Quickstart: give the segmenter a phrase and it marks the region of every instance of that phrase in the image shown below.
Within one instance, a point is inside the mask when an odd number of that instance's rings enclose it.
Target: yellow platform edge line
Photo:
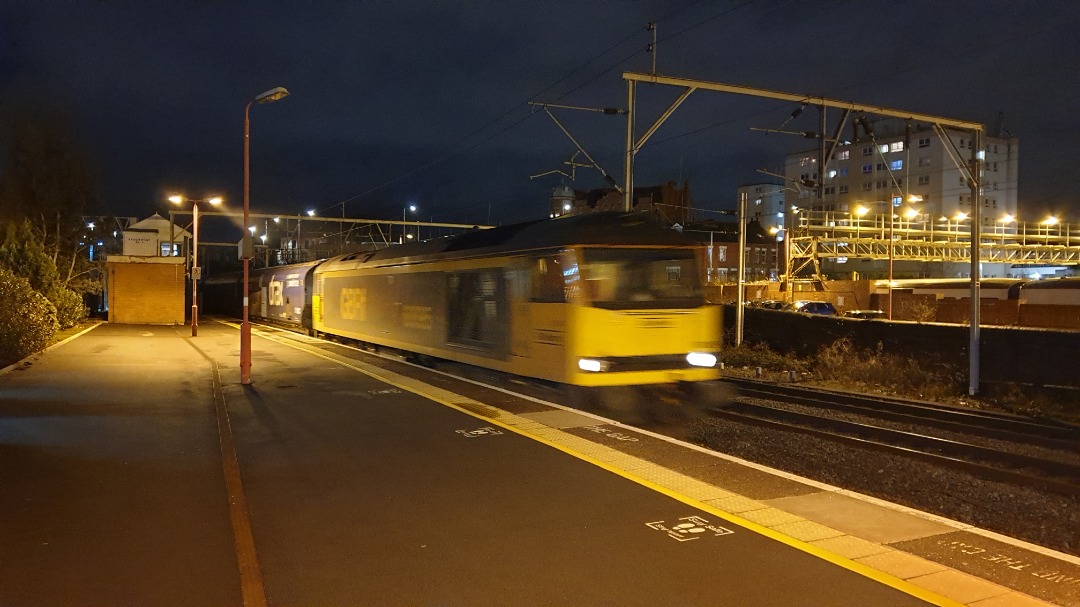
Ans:
[[[796,539],[764,526],[727,512],[589,456],[574,449],[456,405],[427,392],[422,388],[428,386],[418,380],[409,380],[422,387],[406,384],[319,352],[314,352],[305,347],[309,344],[298,344],[256,331],[258,336],[340,365],[404,390],[408,391],[475,418],[495,425],[519,435],[541,443],[695,508],[702,510],[749,530],[824,560],[939,607],[966,607],[965,604],[943,596],[902,579],[804,541]],[[384,372],[400,377],[396,372]],[[497,410],[494,406],[478,403]],[[225,323],[231,326],[239,326],[232,323]]]
[[[95,321],[88,327],[68,337],[37,352],[32,353],[25,357],[12,363],[6,367],[0,368],[0,375],[3,375],[22,365],[26,361],[34,357],[45,353],[64,345],[96,328],[105,322],[103,321]]]

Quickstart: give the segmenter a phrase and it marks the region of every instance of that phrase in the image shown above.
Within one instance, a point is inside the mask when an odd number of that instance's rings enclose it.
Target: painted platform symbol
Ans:
[[[484,427],[474,430],[456,430],[456,432],[468,438],[487,436],[500,435],[504,433],[491,427]]]
[[[733,534],[732,530],[712,524],[707,520],[698,516],[681,517],[678,523],[672,525],[662,521],[646,523],[647,527],[664,532],[674,539],[681,542],[696,540],[702,537],[716,537]]]

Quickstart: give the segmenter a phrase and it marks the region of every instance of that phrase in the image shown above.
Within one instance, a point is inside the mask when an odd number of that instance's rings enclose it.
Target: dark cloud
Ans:
[[[221,191],[240,199],[243,107],[252,96],[274,86],[287,86],[293,94],[280,103],[252,108],[252,201],[266,210],[287,213],[314,206],[339,214],[343,200],[349,215],[395,217],[406,200],[418,200],[438,220],[474,222],[543,216],[555,175],[530,181],[529,176],[561,168],[575,148],[547,116],[524,105],[530,98],[586,106],[623,106],[627,93],[620,72],[649,70],[647,21],[658,20],[658,69],[661,73],[856,101],[986,123],[996,129],[1000,111],[1010,132],[1021,139],[1021,209],[1072,208],[1076,219],[1080,186],[1073,149],[1080,136],[1080,43],[1074,33],[1080,21],[1080,6],[1072,2],[787,1],[385,2],[49,2],[13,0],[0,6],[0,93],[6,101],[43,98],[62,107],[100,169],[103,201],[107,211],[144,216],[163,207],[160,193],[174,188],[194,192]],[[807,147],[805,140],[751,132],[748,127],[778,126],[792,110],[792,104],[696,92],[639,154],[638,184],[688,178],[700,205],[730,208],[737,185],[762,179],[754,169],[781,164],[784,153]],[[556,114],[608,172],[621,179],[625,126],[621,118],[564,110]],[[640,130],[678,94],[671,88],[642,86]],[[601,186],[597,172],[578,168],[577,187]]]

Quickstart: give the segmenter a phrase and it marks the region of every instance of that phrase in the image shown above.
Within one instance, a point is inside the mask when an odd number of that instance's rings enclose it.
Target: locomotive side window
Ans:
[[[566,303],[566,298],[563,262],[557,254],[551,254],[535,258],[532,267],[532,301],[544,303]]]
[[[694,252],[689,249],[671,249],[667,250],[627,248],[614,249],[586,248],[583,252],[581,275],[585,282],[587,296],[594,306],[617,309],[638,308],[688,308],[703,305],[704,300],[698,275]]]
[[[448,279],[448,302],[447,306],[448,326],[448,342],[490,349],[498,345],[500,338],[504,335],[502,313],[500,280],[496,270],[480,270],[451,273]]]

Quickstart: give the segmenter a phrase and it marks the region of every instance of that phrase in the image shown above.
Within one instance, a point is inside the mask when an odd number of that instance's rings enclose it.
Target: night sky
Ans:
[[[237,210],[242,202],[243,107],[253,96],[278,85],[290,89],[288,99],[251,108],[252,211],[292,214],[311,208],[325,215],[394,219],[410,201],[420,206],[419,219],[463,223],[503,223],[547,216],[549,191],[562,181],[584,190],[604,185],[597,171],[579,167],[574,182],[554,174],[531,180],[529,176],[564,168],[575,147],[546,115],[527,106],[530,100],[591,107],[626,106],[624,71],[650,71],[648,21],[658,23],[657,73],[834,98],[980,122],[996,134],[1002,113],[1007,131],[1020,139],[1020,216],[1030,221],[1050,210],[1080,221],[1080,1],[1040,1],[596,1],[350,2],[327,0],[306,2],[5,0],[0,7],[0,104],[49,103],[70,119],[73,140],[93,158],[99,177],[102,213],[143,216],[168,210],[164,197],[175,190],[196,198],[222,192]],[[748,130],[779,127],[795,107],[788,103],[698,91],[659,131],[637,158],[636,184],[688,180],[698,208],[733,209],[738,185],[766,180],[755,169],[779,169],[785,154],[814,146],[805,139]],[[621,183],[624,117],[557,109],[555,114],[593,157]],[[675,88],[639,86],[639,133],[680,92]],[[808,111],[784,128],[816,129],[816,112]],[[0,123],[0,136],[7,138],[11,127]]]

